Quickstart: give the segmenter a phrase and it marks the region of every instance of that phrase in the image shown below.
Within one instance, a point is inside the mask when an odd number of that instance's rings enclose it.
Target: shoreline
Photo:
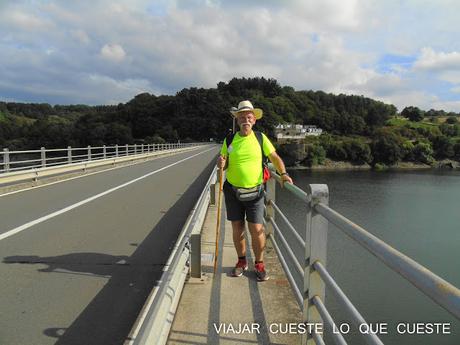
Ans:
[[[450,160],[436,161],[431,165],[421,163],[407,162],[400,162],[394,165],[388,166],[383,166],[380,168],[375,168],[368,164],[355,165],[349,162],[341,161],[336,161],[326,160],[324,164],[312,166],[310,167],[297,165],[291,166],[287,166],[288,169],[295,170],[327,171],[364,171],[368,170],[381,171],[410,170],[460,170],[460,163],[455,161]]]

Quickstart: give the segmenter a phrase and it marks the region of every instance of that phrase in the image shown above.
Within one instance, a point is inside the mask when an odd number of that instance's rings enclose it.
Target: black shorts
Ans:
[[[257,199],[250,201],[241,201],[236,198],[235,192],[230,184],[226,180],[223,186],[223,188],[225,199],[227,215],[227,220],[232,221],[244,221],[245,217],[248,222],[259,224],[263,224],[264,216],[264,193]]]

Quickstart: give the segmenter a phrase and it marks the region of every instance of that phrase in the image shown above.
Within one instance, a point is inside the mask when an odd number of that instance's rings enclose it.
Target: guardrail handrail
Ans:
[[[276,182],[281,183],[281,178],[270,164],[271,178],[267,184],[266,224],[270,226],[267,230],[298,303],[303,313],[303,322],[325,324],[331,328],[335,323],[324,304],[325,296],[325,285],[328,286],[351,317],[352,322],[356,326],[367,323],[363,317],[341,289],[326,269],[326,251],[328,222],[332,223],[392,269],[414,285],[418,289],[460,320],[460,290],[415,261],[392,247],[328,206],[329,197],[327,185],[310,184],[308,194],[294,185],[285,183],[284,188],[305,203],[307,211],[307,222],[304,242],[300,244],[305,246],[304,266],[301,267],[282,231],[276,222],[276,215],[281,215],[280,219],[287,224],[287,230],[296,232],[292,225],[276,204]],[[383,345],[382,341],[373,332],[362,334],[368,344]],[[321,336],[316,333],[303,335],[302,345],[311,339],[317,344],[324,344]],[[342,335],[336,331],[331,334],[336,344],[346,344]],[[303,273],[303,286],[298,286],[293,275]],[[299,234],[295,233],[294,237],[299,245]],[[282,249],[288,254],[283,254]]]
[[[10,151],[7,147],[0,151],[0,174],[15,171],[28,170],[38,166],[45,167],[50,165],[50,161],[61,159],[63,160],[62,164],[68,164],[74,162],[76,158],[86,157],[83,161],[89,161],[107,158],[108,156],[121,157],[131,154],[141,154],[159,151],[182,148],[206,144],[208,143],[165,143],[163,144],[143,144],[106,146],[106,145],[94,147],[89,146],[85,147],[74,147],[47,149],[44,146],[39,149],[29,150],[22,150]],[[31,165],[24,164],[33,162],[39,162],[39,164]],[[55,156],[54,153],[65,153],[60,156]],[[80,150],[78,155],[73,153]],[[85,154],[81,154],[84,150]],[[26,157],[21,159],[18,157]]]
[[[204,213],[213,198],[210,193],[214,193],[213,183],[214,185],[217,173],[217,169],[215,166],[198,200],[192,210],[180,234],[172,252],[166,264],[162,275],[158,281],[158,285],[154,289],[152,300],[148,302],[149,306],[141,320],[138,320],[137,330],[130,336],[132,339],[129,344],[139,345],[154,344],[165,344],[171,323],[168,319],[171,312],[169,307],[175,309],[173,301],[181,292],[183,283],[171,284],[172,279],[183,271],[185,266],[190,266],[191,244],[190,244],[192,232],[201,230],[204,221],[204,217],[200,219],[200,214]],[[164,317],[160,316],[160,309],[163,310]],[[168,309],[164,310],[166,305]]]

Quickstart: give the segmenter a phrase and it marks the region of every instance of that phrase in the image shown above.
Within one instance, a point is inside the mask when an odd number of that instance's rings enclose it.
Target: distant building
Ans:
[[[314,125],[285,124],[284,124],[278,124],[275,128],[275,136],[278,141],[284,141],[290,139],[299,140],[304,139],[308,136],[318,136],[322,134],[322,129],[317,127]]]

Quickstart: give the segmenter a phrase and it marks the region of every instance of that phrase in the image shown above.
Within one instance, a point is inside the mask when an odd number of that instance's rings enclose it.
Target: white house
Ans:
[[[308,136],[318,136],[322,134],[322,129],[317,127],[314,125],[287,124],[286,124],[278,124],[275,128],[275,135],[277,140],[284,139],[304,139]]]

